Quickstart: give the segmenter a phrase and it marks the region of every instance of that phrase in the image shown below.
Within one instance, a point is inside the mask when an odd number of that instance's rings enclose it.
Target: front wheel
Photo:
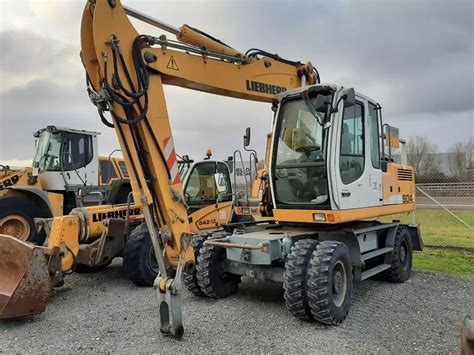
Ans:
[[[311,313],[315,320],[323,324],[332,325],[336,325],[342,323],[347,316],[351,304],[352,286],[352,265],[348,248],[342,243],[334,241],[322,241],[316,248],[311,257],[308,269],[307,290],[307,298]]]
[[[33,218],[41,216],[41,212],[38,206],[33,202],[24,198],[9,196],[0,198],[0,234],[10,235],[20,240],[30,242],[39,245],[43,244],[46,236],[44,232],[38,233],[36,230]]]
[[[241,277],[237,275],[230,274],[223,269],[223,263],[226,256],[226,252],[224,248],[212,246],[208,246],[204,242],[199,253],[196,265],[196,275],[199,287],[202,293],[208,297],[217,299],[227,297],[237,292]]]
[[[123,266],[128,277],[138,286],[153,286],[155,280],[158,274],[159,270],[152,243],[146,224],[142,224],[135,228],[129,235],[126,241],[123,253]]]
[[[283,279],[284,296],[286,305],[292,314],[296,317],[303,320],[311,320],[313,319],[310,308],[307,301],[307,287],[308,269],[309,261],[313,252],[316,248],[319,242],[314,239],[300,239],[292,247],[285,264],[285,271]]]
[[[197,272],[195,268],[191,273],[187,273],[183,270],[183,282],[190,291],[197,296],[203,296],[204,294],[201,289],[197,277]],[[201,233],[203,234],[194,235],[192,241],[195,260],[198,260],[200,251],[203,245],[204,241],[208,238],[209,234],[205,233]]]

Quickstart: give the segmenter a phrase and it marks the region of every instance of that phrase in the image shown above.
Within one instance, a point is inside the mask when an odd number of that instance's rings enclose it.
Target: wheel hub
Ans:
[[[343,303],[346,295],[347,289],[347,281],[346,270],[344,265],[341,261],[337,261],[334,267],[333,273],[332,284],[332,289],[334,304],[339,308]]]
[[[335,274],[334,287],[334,291],[337,295],[338,294],[343,286],[343,277],[340,272],[338,272]]]
[[[407,246],[405,242],[403,242],[400,246],[400,254],[399,252],[400,258],[400,262],[404,269],[406,268],[407,260]]]
[[[0,219],[0,234],[4,234],[12,236],[20,240],[25,241],[27,240],[30,234],[30,225],[27,220],[27,219],[19,215],[9,215]]]

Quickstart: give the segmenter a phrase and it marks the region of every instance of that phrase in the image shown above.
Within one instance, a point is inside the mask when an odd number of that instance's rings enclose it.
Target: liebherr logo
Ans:
[[[251,91],[263,93],[274,95],[288,90],[284,87],[282,87],[270,84],[267,84],[259,82],[246,80],[246,90]]]
[[[126,218],[126,207],[125,209],[106,212],[102,212],[94,213],[92,216],[92,221],[95,222],[99,222],[104,220],[108,218]],[[141,209],[139,208],[131,208],[129,211],[129,216],[137,216],[141,214]]]

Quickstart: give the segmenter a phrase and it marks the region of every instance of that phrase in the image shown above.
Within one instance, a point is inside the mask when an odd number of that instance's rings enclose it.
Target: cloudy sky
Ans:
[[[444,152],[454,143],[474,137],[474,6],[473,0],[323,1],[231,1],[123,0],[130,6],[176,26],[186,23],[203,30],[242,51],[255,47],[270,51],[292,60],[310,61],[318,68],[323,81],[351,86],[380,102],[384,109],[384,120],[400,128],[401,137],[426,136]],[[50,124],[100,131],[99,152],[106,155],[118,146],[114,131],[103,126],[86,94],[84,72],[79,58],[80,42],[80,20],[85,0],[0,0],[0,162],[31,160],[33,148],[33,131]],[[252,145],[263,155],[266,132],[270,129],[271,111],[267,104],[248,102],[171,87],[165,89],[177,152],[200,158],[208,147],[212,148],[216,157],[223,158],[242,145],[242,135],[247,126],[252,126]],[[160,35],[161,31],[146,25],[137,27],[141,33]]]

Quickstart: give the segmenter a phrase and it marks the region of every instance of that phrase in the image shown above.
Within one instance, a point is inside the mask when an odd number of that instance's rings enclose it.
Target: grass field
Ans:
[[[435,271],[445,272],[460,275],[470,276],[474,277],[474,231],[469,229],[446,212],[442,210],[417,210],[415,221],[420,225],[422,237],[425,245],[428,245],[422,253],[415,253],[414,260],[414,268]],[[402,223],[412,223],[413,219],[412,215],[402,214],[404,215],[396,215],[380,218],[379,220],[387,222],[396,219],[401,220]],[[455,213],[469,223],[473,224],[474,220],[474,211],[456,211]],[[447,248],[430,248],[429,245],[440,247],[456,247],[451,249]],[[457,248],[461,250],[454,250]]]

